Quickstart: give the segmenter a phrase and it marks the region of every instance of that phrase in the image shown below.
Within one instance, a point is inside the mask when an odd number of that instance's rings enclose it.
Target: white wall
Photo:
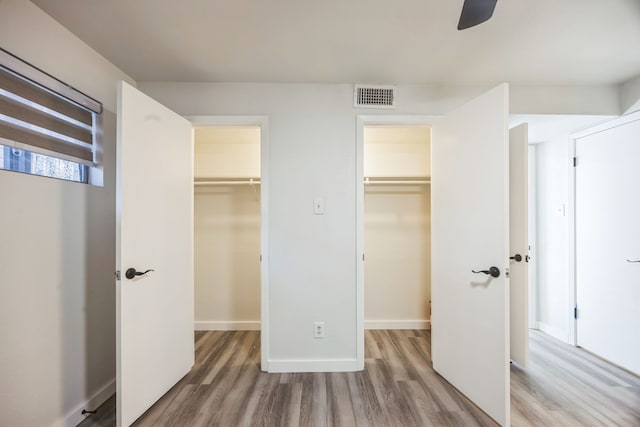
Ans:
[[[259,329],[260,310],[260,206],[257,194],[248,186],[195,186],[195,253],[196,329],[207,330],[234,329]],[[383,186],[369,185],[365,194],[366,273],[365,312],[368,328],[423,328],[429,325],[430,273],[430,195],[428,186],[421,185]],[[388,177],[428,177],[430,173],[430,130],[426,127],[373,126],[365,128],[365,175]],[[196,128],[195,139],[195,177],[223,178],[260,177],[259,128],[227,127]]]
[[[269,356],[271,369],[286,369],[301,370],[355,368],[356,342],[355,305],[355,118],[352,107],[352,87],[348,85],[186,85],[193,90],[181,91],[169,96],[148,86],[144,90],[178,112],[187,115],[226,114],[258,115],[269,114],[269,259],[262,260],[269,263],[270,304]],[[325,197],[326,215],[313,215],[314,196]],[[314,321],[325,321],[326,339],[313,339]],[[171,90],[173,85],[151,85],[163,89]]]
[[[195,258],[195,315],[196,329],[205,330],[248,329],[260,330],[260,203],[256,194],[250,186],[196,186],[194,207],[195,217],[194,226]]]
[[[195,178],[259,178],[261,174],[260,169],[260,127],[234,126],[214,126],[210,127],[197,127],[194,132],[195,144],[194,171]]]
[[[430,185],[380,185],[370,184],[365,186],[364,201],[364,252],[366,256],[364,267],[365,327],[369,329],[422,329],[430,326],[429,304],[431,279],[430,208]],[[364,159],[363,168],[365,177],[402,178],[429,178],[431,174],[430,155],[430,128],[426,126],[364,126]]]
[[[440,88],[428,86],[398,86],[397,109],[381,111],[353,109],[353,85],[341,84],[178,83],[139,82],[140,89],[179,113],[186,115],[267,115],[269,119],[269,237],[269,309],[270,331],[268,358],[272,369],[287,370],[356,369],[356,304],[355,267],[357,262],[355,240],[355,150],[357,114],[442,114],[482,92],[484,88]],[[618,87],[590,88],[543,88],[519,91],[512,99],[521,113],[585,113],[592,110],[615,110],[611,115],[620,112]],[[313,215],[312,203],[316,195],[326,199],[326,215]],[[326,339],[313,339],[314,321],[326,321]],[[558,89],[563,96],[555,96]]]
[[[430,327],[431,256],[430,223],[430,187],[426,185],[369,185],[365,187],[364,208],[364,236],[366,260],[364,277],[365,291],[365,328],[376,329],[400,328],[405,329],[421,329]]]
[[[213,104],[224,110],[224,103],[219,99],[209,99],[210,94],[214,94],[226,100],[234,100],[227,110],[232,111],[249,111],[265,113],[264,105],[282,105],[297,101],[282,99],[280,89],[288,87],[293,88],[314,87],[319,91],[340,86],[353,90],[353,85],[341,85],[321,84],[317,85],[301,84],[237,83],[157,82],[138,82],[140,89],[154,96],[159,101],[186,115],[209,114]],[[581,86],[526,86],[510,85],[510,114],[527,115],[617,115],[621,114],[621,94],[619,85]],[[413,114],[436,115],[443,114],[452,110],[492,88],[494,86],[447,86],[425,85],[398,85],[396,95],[396,108],[392,110],[353,110],[353,93],[348,104],[342,106],[360,114]],[[305,102],[314,103],[313,98]],[[273,95],[272,99],[264,98]]]
[[[574,237],[571,218],[574,210],[572,199],[573,171],[572,161],[573,151],[570,136],[574,133],[612,120],[615,116],[572,115],[568,116],[559,115],[555,116],[529,116],[518,119],[531,123],[530,129],[534,128],[532,141],[545,141],[535,145],[535,199],[537,221],[535,225],[536,232],[532,254],[534,258],[530,266],[532,275],[536,280],[532,285],[531,301],[534,301],[530,316],[534,321],[534,326],[561,340],[574,344],[573,325],[574,280],[573,267],[574,258],[572,241]]]
[[[392,177],[396,178],[407,177],[430,177],[431,173],[430,162],[430,128],[426,126],[396,126],[383,125],[379,126],[364,126],[364,165],[364,177]]]
[[[537,328],[568,343],[571,323],[571,288],[569,271],[570,253],[568,208],[569,204],[569,176],[572,167],[569,152],[569,135],[564,133],[549,141],[536,145],[536,149],[537,231],[537,314]]]
[[[105,187],[97,187],[0,170],[0,192],[2,199],[0,213],[0,331],[2,344],[0,354],[0,426],[22,426],[74,425],[83,418],[79,412],[88,405],[91,409],[112,392],[115,373],[115,292],[113,276],[115,260],[115,114],[116,78],[132,80],[29,2],[22,0],[3,0],[0,4],[0,39],[4,48],[105,103],[104,124],[104,151]]]
[[[620,92],[621,90],[621,104],[622,112],[626,114],[634,112],[640,110],[640,76],[635,78],[628,81],[621,85]]]
[[[440,88],[428,86],[398,86],[397,107],[394,111],[357,110],[353,108],[353,86],[349,84],[300,84],[182,83],[138,82],[141,90],[183,115],[267,115],[269,119],[269,260],[269,355],[271,368],[281,370],[356,369],[356,317],[355,174],[356,114],[442,114],[482,92],[484,88]],[[518,91],[512,99],[521,113],[585,113],[592,110],[620,110],[618,87],[590,88],[542,88]],[[326,215],[313,215],[312,203],[316,195],[326,199]],[[314,321],[325,321],[327,338],[313,339]]]
[[[617,115],[621,113],[619,87],[618,85],[587,86],[553,86],[547,87],[510,85],[510,114],[544,114],[567,115]]]
[[[104,107],[111,111],[116,111],[117,81],[124,80],[135,86],[136,82],[119,69],[97,53],[72,33],[55,21],[36,6],[27,0],[1,0],[0,5],[0,38],[2,47],[6,50],[103,103]]]
[[[209,185],[195,187],[194,208],[195,280],[195,324],[197,330],[260,329],[260,266],[261,239],[260,196],[260,185]],[[195,132],[195,178],[260,178],[260,127],[223,126],[197,128]]]

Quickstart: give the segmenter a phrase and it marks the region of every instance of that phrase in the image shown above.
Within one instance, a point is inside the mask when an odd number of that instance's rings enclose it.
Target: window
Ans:
[[[86,183],[88,182],[88,166],[72,161],[60,159],[53,157],[11,147],[0,145],[0,169],[3,169],[72,181]]]
[[[96,162],[100,117],[103,108],[101,104],[0,48],[0,168],[20,172],[80,182],[88,182],[90,171],[99,166]]]

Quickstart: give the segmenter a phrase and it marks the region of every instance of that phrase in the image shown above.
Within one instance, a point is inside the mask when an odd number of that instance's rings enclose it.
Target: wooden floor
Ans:
[[[640,378],[614,366],[585,351],[563,343],[537,331],[531,331],[530,336],[530,365],[528,369],[522,369],[512,364],[511,373],[512,426],[640,426]]]
[[[366,331],[365,371],[352,373],[266,374],[259,371],[259,332],[196,332],[196,363],[193,370],[137,421],[136,426],[442,426],[493,426],[497,425],[432,370],[430,358],[430,331]],[[534,330],[531,334],[530,367],[526,370],[512,365],[512,426],[640,426],[640,379],[581,350],[564,344]],[[85,427],[114,426],[115,401],[113,397],[79,426]]]

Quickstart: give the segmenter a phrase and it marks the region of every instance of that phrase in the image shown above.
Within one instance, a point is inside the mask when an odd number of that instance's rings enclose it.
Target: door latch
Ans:
[[[114,274],[117,281],[120,281],[121,279],[121,272],[120,270],[116,270]]]

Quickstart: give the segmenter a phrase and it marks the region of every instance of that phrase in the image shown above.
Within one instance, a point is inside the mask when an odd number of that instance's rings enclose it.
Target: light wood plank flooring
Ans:
[[[432,370],[430,356],[430,331],[366,331],[365,371],[353,373],[267,374],[259,371],[259,332],[196,332],[196,363],[193,370],[137,421],[136,426],[442,426],[492,426],[496,424]],[[567,345],[536,331],[531,331],[530,366],[527,370],[512,365],[512,426],[640,426],[640,379],[583,351]],[[115,399],[111,397],[97,413],[83,422],[82,427],[114,426]]]
[[[640,378],[614,366],[585,351],[563,343],[537,331],[530,331],[530,365],[528,369],[522,369],[512,364],[511,373],[511,393],[512,425],[520,427],[555,426],[623,426],[636,427],[640,426]]]

